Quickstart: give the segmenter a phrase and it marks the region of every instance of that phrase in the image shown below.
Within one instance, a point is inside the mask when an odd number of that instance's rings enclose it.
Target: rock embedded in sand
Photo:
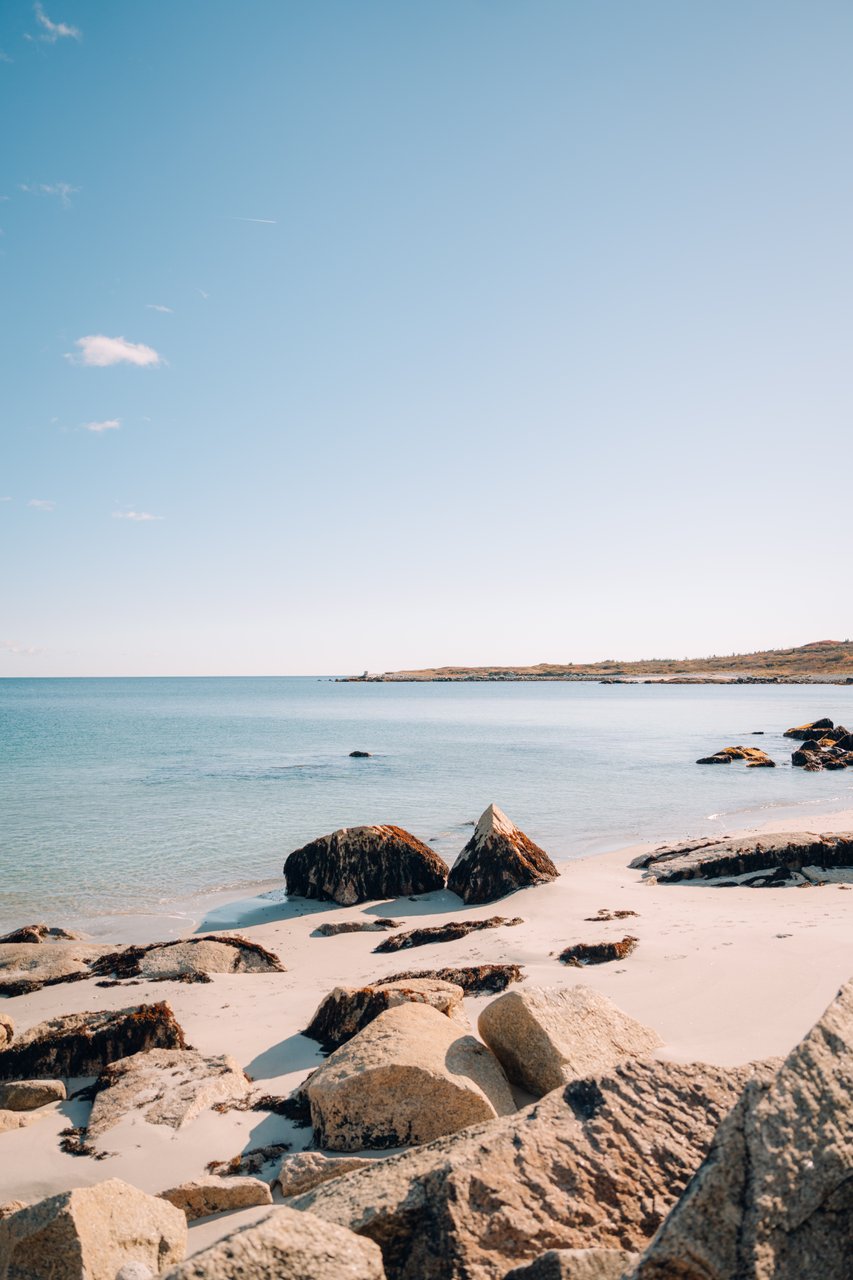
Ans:
[[[14,1022],[10,1015],[0,1011],[0,1050],[11,1044],[14,1037]]]
[[[284,1156],[275,1184],[285,1198],[303,1194],[324,1183],[342,1175],[367,1166],[375,1162],[361,1157],[330,1157],[314,1151],[304,1151]]]
[[[83,980],[91,976],[90,964],[103,954],[107,948],[89,943],[72,941],[40,945],[25,943],[0,943],[0,995],[13,996],[32,993],[46,986]]]
[[[182,1211],[189,1222],[218,1213],[272,1204],[272,1196],[269,1184],[254,1177],[237,1177],[225,1178],[209,1175],[161,1192],[160,1197]]]
[[[0,944],[38,944],[60,940],[72,941],[79,940],[80,935],[57,927],[49,927],[45,922],[21,927],[6,935],[0,936]]]
[[[624,1062],[606,1075],[575,1081],[516,1114],[484,1123],[327,1183],[291,1202],[295,1207],[359,1231],[382,1245],[388,1280],[491,1280],[553,1248],[643,1249],[705,1155],[719,1121],[731,1108],[754,1069],[680,1064],[650,1060]]]
[[[487,1005],[478,1019],[478,1032],[501,1063],[510,1081],[538,1097],[575,1079],[606,1071],[623,1059],[644,1057],[663,1044],[657,1033],[624,1013],[605,996],[585,986],[564,989],[527,987],[509,992]]]
[[[431,892],[444,887],[448,872],[446,864],[430,847],[399,827],[388,825],[343,828],[317,839],[290,854],[283,865],[287,895],[333,901],[346,906],[365,901]]]
[[[429,970],[399,972],[381,980],[385,983],[408,981],[414,979],[432,979],[451,983],[460,986],[466,995],[496,994],[505,990],[510,984],[523,981],[524,975],[522,967],[517,964],[501,963],[470,966],[448,967]]]
[[[18,1280],[114,1280],[120,1267],[132,1261],[146,1264],[155,1273],[185,1257],[188,1229],[184,1215],[172,1206],[115,1178],[92,1186],[79,1188],[44,1199],[0,1221],[0,1276]]]
[[[480,1121],[513,1112],[516,1108],[502,1068],[487,1047],[431,1006],[407,1002],[386,1010],[334,1053],[305,1082],[316,1146],[335,1151],[356,1151],[369,1148],[385,1148],[422,1143]]]
[[[560,952],[559,959],[562,963],[577,967],[601,964],[624,959],[634,951],[638,943],[638,938],[627,935],[620,940],[575,944]]]
[[[130,1114],[138,1114],[148,1123],[180,1128],[214,1104],[241,1100],[249,1093],[249,1082],[236,1060],[227,1055],[207,1057],[191,1049],[154,1049],[124,1057],[106,1067],[98,1079],[96,1094],[87,1128],[89,1138],[100,1136]]]
[[[312,936],[327,937],[356,932],[382,932],[401,927],[401,922],[388,918],[381,918],[371,921],[346,921],[320,924],[313,932]]]
[[[13,1111],[31,1111],[57,1101],[65,1101],[67,1094],[65,1084],[60,1080],[19,1080],[0,1083],[0,1107]]]
[[[152,1048],[186,1048],[183,1032],[168,1003],[160,1002],[114,1011],[91,1011],[57,1017],[38,1024],[19,1036],[12,1046],[0,1052],[0,1080],[59,1078],[97,1075],[118,1059]]]
[[[482,814],[469,841],[458,856],[449,874],[447,887],[470,905],[491,902],[523,888],[548,882],[558,877],[559,872],[547,854],[530,840],[498,807],[492,804]]]
[[[391,953],[404,949],[437,943],[456,941],[473,932],[505,926],[515,926],[523,924],[524,920],[518,917],[510,918],[495,916],[481,920],[451,921],[440,925],[423,927],[390,936],[385,941],[374,948],[374,953]]]
[[[748,1083],[738,1103],[720,1125],[709,1154],[635,1270],[636,1280],[666,1280],[674,1275],[687,1280],[729,1280],[733,1276],[762,1280],[800,1280],[809,1276],[825,1280],[848,1280],[853,1254],[853,982],[848,982],[815,1026],[774,1073],[768,1071]]]
[[[311,1213],[300,1213],[283,1206],[274,1210],[259,1222],[240,1229],[161,1276],[160,1280],[309,1280],[385,1280],[381,1251],[377,1245],[344,1228],[316,1218]]]
[[[637,1260],[638,1254],[619,1249],[575,1249],[569,1250],[551,1249],[532,1262],[507,1273],[503,1280],[620,1280]]]
[[[647,872],[645,878],[660,884],[670,884],[690,880],[733,881],[755,887],[774,886],[802,882],[804,872],[811,867],[826,870],[853,868],[853,832],[822,835],[805,832],[784,833],[719,840],[709,838],[659,849],[636,857],[629,865]]]
[[[31,1112],[24,1112],[8,1109],[0,1109],[0,1134],[27,1127],[43,1118],[41,1113]]]
[[[141,977],[156,981],[170,979],[185,980],[204,980],[210,973],[257,973],[284,972],[285,968],[277,956],[256,942],[233,935],[209,935],[145,945],[131,946],[99,956],[90,966],[92,973],[100,976],[120,978]]]
[[[428,979],[414,979],[406,982],[388,982],[359,988],[347,987],[336,987],[324,998],[303,1034],[318,1041],[325,1049],[334,1049],[349,1040],[382,1012],[408,1001],[427,1004],[449,1017],[464,1021],[462,1010],[463,989],[451,983]]]

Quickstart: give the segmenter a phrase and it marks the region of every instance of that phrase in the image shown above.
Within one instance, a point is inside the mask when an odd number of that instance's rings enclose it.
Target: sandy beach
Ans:
[[[527,985],[564,988],[583,983],[610,997],[625,1012],[656,1030],[663,1041],[659,1057],[729,1066],[786,1054],[812,1025],[853,969],[850,926],[853,897],[845,883],[783,888],[718,888],[698,884],[650,885],[629,863],[641,849],[633,848],[561,864],[559,880],[513,894],[497,903],[468,908],[449,891],[346,908],[306,900],[280,901],[258,898],[218,907],[205,921],[205,928],[235,931],[271,950],[285,965],[286,973],[215,975],[207,985],[134,980],[105,988],[90,980],[58,985],[0,1002],[20,1032],[45,1019],[74,1011],[115,1009],[166,998],[193,1047],[205,1054],[231,1053],[264,1093],[287,1095],[323,1058],[317,1043],[300,1034],[322,998],[337,984],[361,986],[400,971],[500,962],[521,964]],[[0,1199],[32,1201],[59,1191],[117,1176],[152,1194],[204,1174],[206,1164],[270,1143],[289,1142],[294,1152],[310,1144],[311,1131],[273,1114],[234,1110],[222,1114],[208,1110],[178,1131],[131,1116],[104,1135],[102,1145],[111,1155],[101,1162],[60,1152],[59,1131],[86,1123],[90,1103],[73,1099],[46,1109],[37,1124],[1,1136]],[[410,927],[497,915],[523,917],[520,926],[489,929],[458,940],[385,955],[372,953],[382,934],[351,933],[330,937],[313,936],[319,923],[390,916]],[[566,967],[556,957],[567,944],[619,939],[629,932],[640,941],[627,959],[585,968]],[[251,1209],[208,1218],[190,1226],[190,1253],[265,1212]],[[784,824],[786,830],[853,830],[853,811],[818,820],[812,813]],[[604,923],[590,921],[601,909],[636,912],[636,916]],[[490,995],[463,1001],[472,1027]]]

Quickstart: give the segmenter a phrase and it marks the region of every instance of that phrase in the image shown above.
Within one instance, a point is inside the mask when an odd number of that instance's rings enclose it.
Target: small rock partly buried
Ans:
[[[207,1172],[222,1177],[251,1176],[262,1172],[267,1166],[279,1161],[290,1148],[290,1143],[280,1142],[257,1147],[241,1153],[228,1160],[221,1161],[215,1160],[208,1163],[206,1167]]]
[[[620,1280],[639,1257],[636,1253],[615,1249],[574,1249],[570,1250],[552,1249],[541,1255],[531,1263],[508,1272],[504,1280]]]
[[[314,1151],[305,1151],[284,1156],[275,1184],[285,1198],[306,1193],[322,1183],[371,1164],[371,1160],[359,1157],[330,1157]]]
[[[102,977],[125,978],[142,977],[154,980],[177,979],[203,979],[211,973],[259,973],[284,972],[284,966],[277,956],[259,944],[237,936],[225,935],[212,935],[139,946],[130,946],[101,956],[91,964],[91,972]]]
[[[423,927],[390,936],[372,950],[376,953],[387,953],[434,943],[456,941],[476,931],[504,926],[516,926],[524,923],[523,919],[494,916],[483,920],[453,921],[440,925]]]
[[[386,1010],[328,1058],[305,1082],[316,1145],[334,1151],[356,1151],[368,1148],[385,1148],[422,1143],[485,1119],[514,1112],[514,1101],[502,1069],[490,1050],[474,1037],[463,1033],[458,1024],[428,1005],[407,1002]]]
[[[184,1212],[188,1222],[217,1213],[273,1203],[268,1183],[252,1177],[237,1177],[225,1178],[209,1175],[159,1193],[160,1197]]]
[[[600,964],[623,959],[632,953],[638,944],[638,938],[629,935],[617,941],[606,941],[592,944],[580,943],[569,947],[560,953],[559,960],[565,964],[577,967]]]
[[[34,1110],[54,1102],[66,1100],[66,1085],[60,1080],[20,1080],[0,1083],[0,1108],[22,1112]]]
[[[558,877],[559,872],[547,854],[535,844],[493,803],[482,813],[471,838],[453,864],[448,879],[448,889],[456,893],[469,905],[491,902],[523,888],[548,882]]]
[[[0,1011],[0,1050],[11,1044],[14,1037],[14,1022],[10,1015]]]
[[[90,963],[103,954],[107,948],[85,942],[62,941],[47,945],[34,945],[30,942],[0,943],[0,995],[13,996],[28,994],[47,986],[84,980],[91,976]]]
[[[155,1274],[185,1257],[188,1226],[184,1215],[172,1206],[117,1179],[55,1195],[28,1206],[0,1221],[0,1276],[20,1280],[114,1280],[119,1269],[129,1262],[141,1262]]]
[[[586,922],[607,922],[632,917],[638,917],[638,912],[628,909],[611,910],[602,908],[593,916],[584,918]]]
[[[449,1017],[462,1019],[461,1005],[464,993],[461,987],[445,982],[426,979],[414,979],[407,982],[390,982],[360,988],[336,987],[323,1000],[303,1034],[316,1040],[326,1049],[335,1049],[350,1039],[383,1011],[408,1001],[427,1004]]]
[[[208,1058],[193,1050],[153,1049],[125,1057],[105,1068],[98,1080],[98,1088],[88,1124],[89,1138],[100,1136],[129,1114],[137,1114],[149,1123],[165,1125],[179,1129],[214,1104],[242,1099],[249,1093],[249,1082],[236,1060],[227,1055]]]
[[[60,940],[73,941],[79,939],[80,935],[57,927],[49,927],[45,922],[21,927],[14,931],[0,938],[0,944],[38,944]]]
[[[23,1112],[15,1110],[0,1109],[0,1134],[26,1127],[42,1118],[41,1112]]]
[[[510,984],[524,981],[524,972],[519,964],[499,963],[471,966],[449,967],[430,970],[409,971],[393,974],[381,981],[388,983],[406,981],[413,979],[431,979],[450,983],[460,986],[466,995],[496,994],[505,990]]]
[[[398,826],[385,825],[344,828],[317,839],[290,854],[284,865],[287,895],[334,901],[345,907],[361,902],[430,892],[444,887],[448,871],[446,864],[430,847]]]
[[[162,1275],[159,1280],[385,1280],[381,1251],[376,1244],[344,1228],[283,1206],[274,1210],[260,1222],[241,1229]]]
[[[388,918],[380,918],[370,921],[346,921],[334,923],[325,923],[320,925],[313,931],[312,936],[330,937],[353,932],[381,932],[401,927],[401,922]]]
[[[0,1052],[0,1080],[62,1078],[97,1075],[118,1059],[153,1048],[186,1048],[183,1032],[166,1002],[116,1010],[69,1014],[40,1023],[18,1037],[13,1045]]]

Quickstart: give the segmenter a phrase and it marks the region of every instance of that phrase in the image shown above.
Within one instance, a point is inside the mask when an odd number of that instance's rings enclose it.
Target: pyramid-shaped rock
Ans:
[[[710,1152],[632,1275],[638,1280],[802,1280],[849,1280],[853,1255],[853,982],[848,982],[812,1030],[775,1072],[749,1082],[736,1106],[719,1127]]]
[[[481,816],[471,839],[456,859],[448,879],[448,888],[459,895],[467,904],[478,904],[493,901],[522,888],[556,879],[559,873],[548,855],[528,838],[496,805],[491,804]]]
[[[367,901],[429,892],[443,888],[447,877],[447,865],[431,848],[403,829],[392,825],[343,828],[317,839],[290,854],[283,865],[287,893],[292,896],[334,901],[345,906]]]

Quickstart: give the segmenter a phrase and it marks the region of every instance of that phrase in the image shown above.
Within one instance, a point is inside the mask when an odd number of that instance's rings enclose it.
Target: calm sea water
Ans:
[[[212,890],[245,891],[248,885],[280,876],[284,855],[310,838],[344,825],[389,821],[407,827],[451,859],[469,836],[468,824],[493,800],[558,860],[635,843],[738,829],[805,806],[817,812],[853,807],[853,773],[807,774],[791,768],[787,726],[825,715],[849,725],[853,722],[853,687],[602,686],[593,684],[360,685],[305,678],[0,680],[0,931],[35,918],[105,932],[115,916],[180,914],[178,906]],[[698,767],[696,757],[738,742],[763,746],[781,764],[776,770],[746,770],[742,765]],[[369,761],[348,758],[353,748],[374,753]]]

